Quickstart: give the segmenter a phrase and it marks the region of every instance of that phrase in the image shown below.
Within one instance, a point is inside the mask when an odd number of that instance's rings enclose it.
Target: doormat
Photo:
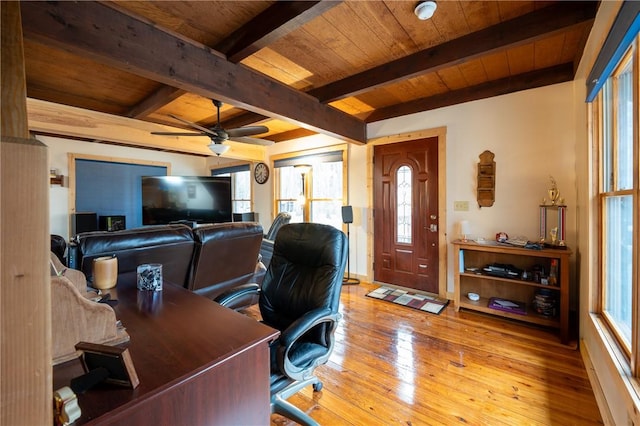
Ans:
[[[438,315],[448,306],[449,300],[423,294],[410,292],[405,290],[382,286],[368,293],[367,296],[420,310]]]

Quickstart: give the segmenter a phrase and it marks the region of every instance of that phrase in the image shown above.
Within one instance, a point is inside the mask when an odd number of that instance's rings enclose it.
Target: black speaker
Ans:
[[[107,231],[115,231],[122,230],[126,229],[126,217],[123,215],[112,215],[108,216],[99,216],[99,229]]]
[[[96,212],[82,212],[72,214],[71,221],[71,236],[74,236],[80,233],[94,231],[98,230],[98,220]]]
[[[343,223],[348,224],[353,223],[353,215],[352,206],[342,206],[342,219]]]
[[[233,213],[233,221],[236,222],[257,222],[258,220],[258,213],[252,212],[247,212],[243,213]]]

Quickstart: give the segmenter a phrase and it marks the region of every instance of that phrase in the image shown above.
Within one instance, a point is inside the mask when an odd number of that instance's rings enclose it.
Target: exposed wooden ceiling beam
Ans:
[[[358,143],[366,143],[366,126],[364,122],[330,106],[319,103],[312,97],[238,64],[234,64],[221,58],[209,49],[158,29],[148,22],[143,22],[102,4],[93,2],[58,2],[54,3],[36,2],[21,2],[25,36],[41,42],[50,43],[73,53],[204,97],[217,99],[256,113],[291,122],[330,136]]]
[[[129,110],[126,115],[131,118],[143,118],[186,93],[185,91],[171,86],[163,85],[149,96]]]
[[[510,48],[541,39],[570,26],[583,24],[594,19],[597,9],[598,2],[571,1],[573,2],[561,2],[493,26],[381,65],[312,90],[307,93],[326,103],[356,95],[380,86],[424,74],[433,72],[462,63],[500,49]]]
[[[277,1],[269,7],[217,44],[214,49],[225,54],[229,61],[236,63],[259,50],[337,5],[342,1]]]
[[[376,110],[367,117],[365,121],[369,123],[387,119],[462,103],[506,94],[519,91],[573,80],[574,74],[573,62],[560,65],[526,73],[515,76],[489,82],[459,90],[414,100],[409,102]]]
[[[340,3],[340,1],[289,1],[275,3],[245,25],[237,30],[214,47],[216,51],[223,53],[229,61],[236,63],[277,39],[288,33]],[[143,118],[187,92],[174,87],[163,85],[158,90],[135,106],[126,115],[131,118]],[[239,125],[225,125],[228,129],[251,124],[263,120],[267,117],[251,113],[244,118],[253,117],[254,121]],[[116,6],[115,9],[126,12]]]

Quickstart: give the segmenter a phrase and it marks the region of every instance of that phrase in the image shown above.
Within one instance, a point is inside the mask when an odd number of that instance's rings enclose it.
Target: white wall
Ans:
[[[525,236],[532,240],[538,239],[539,207],[550,186],[550,174],[554,177],[568,206],[567,219],[567,245],[573,249],[576,240],[575,211],[575,136],[573,87],[571,83],[563,83],[406,116],[371,124],[367,135],[372,138],[446,126],[446,218],[448,241],[458,239],[457,223],[464,219],[470,222],[473,236],[494,239],[497,232],[504,231],[510,236]],[[478,208],[476,198],[476,178],[478,157],[485,149],[495,153],[496,171],[495,204],[491,207]],[[448,258],[448,291],[453,291],[453,259]],[[453,201],[469,201],[469,211],[453,211]],[[364,171],[353,170],[354,175],[364,175]]]
[[[49,147],[49,169],[57,169],[59,174],[65,175],[65,186],[52,185],[50,191],[50,232],[69,238],[69,193],[68,180],[69,174],[68,153],[83,154],[111,158],[167,162],[171,164],[171,174],[187,176],[200,175],[209,175],[209,170],[206,166],[206,158],[188,155],[174,154],[165,152],[88,142],[45,136],[40,136],[36,138]]]

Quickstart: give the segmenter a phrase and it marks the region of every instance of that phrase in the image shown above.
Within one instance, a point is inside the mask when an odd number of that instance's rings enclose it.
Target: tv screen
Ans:
[[[172,176],[142,176],[142,211],[143,225],[167,224],[172,222],[185,221],[200,223],[232,222],[231,177],[214,177],[210,176],[194,177]]]

